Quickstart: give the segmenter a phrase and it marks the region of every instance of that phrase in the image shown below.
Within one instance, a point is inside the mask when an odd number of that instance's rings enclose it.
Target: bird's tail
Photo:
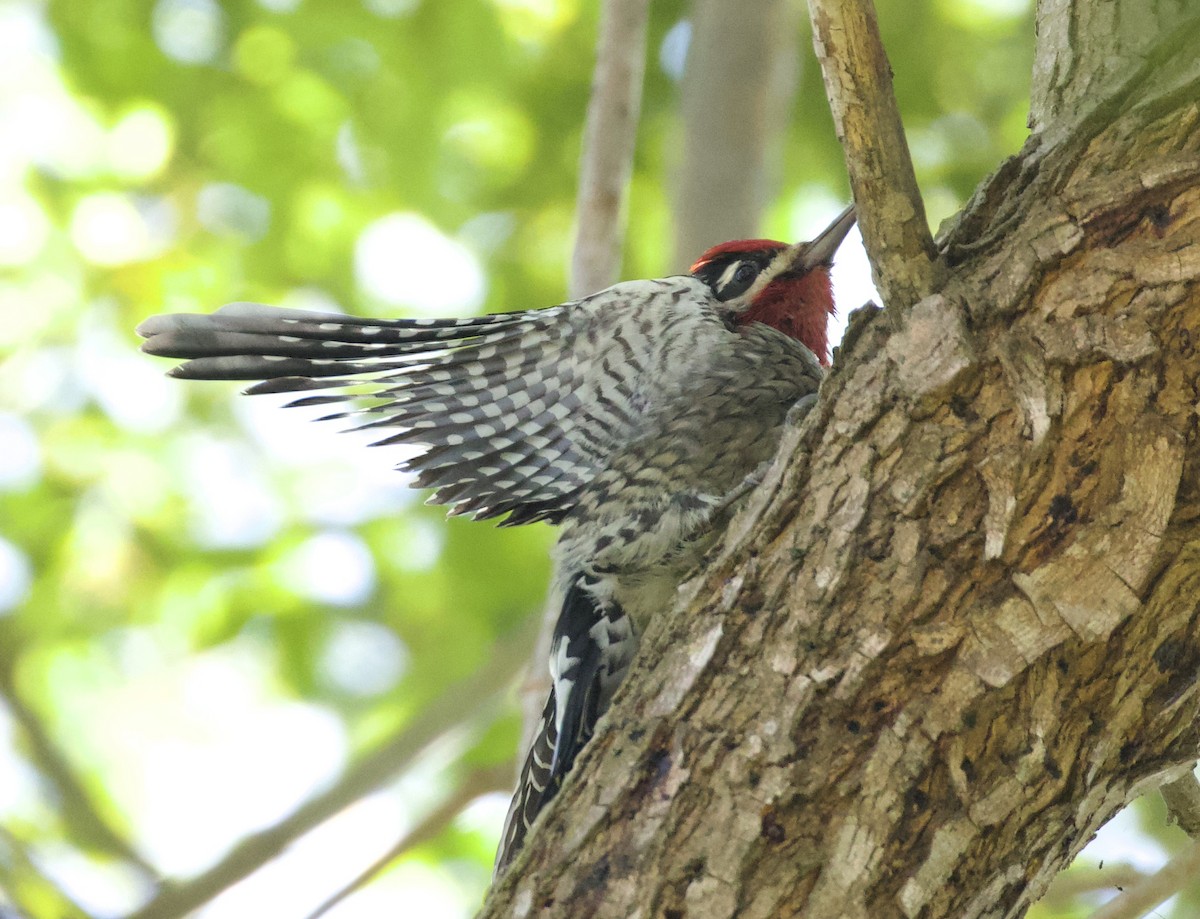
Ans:
[[[494,875],[499,876],[523,845],[530,826],[541,811],[554,797],[562,781],[552,774],[552,762],[557,741],[556,714],[556,701],[552,690],[542,714],[538,729],[521,771],[517,787],[504,823],[494,868]]]

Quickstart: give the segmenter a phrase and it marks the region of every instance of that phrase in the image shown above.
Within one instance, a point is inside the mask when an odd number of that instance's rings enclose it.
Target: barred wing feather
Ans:
[[[290,406],[327,405],[336,410],[325,419],[346,419],[356,428],[380,429],[380,444],[409,443],[427,448],[399,468],[419,473],[415,486],[435,488],[431,502],[451,505],[451,513],[485,518],[507,515],[504,525],[562,518],[617,444],[636,439],[642,418],[605,395],[615,387],[637,387],[621,354],[623,337],[597,334],[596,315],[631,314],[670,282],[630,282],[581,301],[542,309],[462,319],[378,320],[241,303],[230,304],[209,315],[179,314],[150,317],[138,328],[147,353],[185,359],[170,374],[183,379],[258,380],[246,393],[297,393]],[[691,278],[670,279],[693,289]]]

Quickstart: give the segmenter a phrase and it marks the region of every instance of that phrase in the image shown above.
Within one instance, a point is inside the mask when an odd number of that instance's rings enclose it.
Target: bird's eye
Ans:
[[[709,281],[718,300],[726,301],[739,297],[752,287],[763,267],[758,259],[744,257],[728,263],[721,267],[719,276]]]

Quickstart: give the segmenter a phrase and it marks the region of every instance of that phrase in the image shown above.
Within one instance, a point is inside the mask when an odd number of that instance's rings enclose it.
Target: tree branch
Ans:
[[[577,228],[570,287],[572,297],[583,296],[614,283],[619,269],[624,223],[622,211],[625,192],[631,172],[641,100],[645,62],[648,0],[606,0],[602,8],[597,58],[583,144],[580,184],[576,210]]]
[[[176,919],[196,909],[279,854],[291,842],[375,789],[404,769],[437,738],[469,721],[484,726],[523,664],[536,622],[532,622],[498,642],[481,669],[452,687],[427,706],[395,737],[348,768],[337,784],[305,801],[288,817],[265,830],[247,836],[213,867],[186,882],[164,885],[152,899],[128,919]]]
[[[23,919],[23,916],[52,915],[57,919],[90,919],[86,913],[48,878],[43,874],[31,858],[20,840],[4,827],[0,825],[0,919]],[[18,913],[8,911],[5,907],[10,901]]]
[[[505,763],[475,770],[466,775],[443,802],[401,838],[383,855],[306,917],[306,919],[318,919],[346,898],[369,883],[389,866],[415,847],[435,838],[473,801],[484,794],[511,789],[512,782],[511,768]]]
[[[614,283],[619,273],[625,226],[623,203],[633,164],[645,69],[648,0],[605,0],[602,9],[596,62],[582,148],[576,208],[576,234],[568,289],[572,297],[583,297]],[[546,662],[562,599],[553,589],[559,578],[555,572],[541,616],[541,625],[527,667],[528,675],[519,690],[523,729],[519,754],[523,757],[537,728],[550,684]]]
[[[58,747],[39,717],[23,700],[17,688],[12,667],[20,657],[20,651],[10,646],[0,656],[0,692],[14,720],[22,728],[39,772],[54,788],[61,800],[61,811],[67,824],[74,827],[87,842],[134,866],[148,879],[158,877],[158,872],[117,829],[112,826],[102,814],[74,767]]]
[[[1158,872],[1120,894],[1092,914],[1088,919],[1138,919],[1200,877],[1200,841],[1194,841],[1189,848],[1172,860]]]
[[[1077,865],[1056,877],[1044,897],[1037,902],[1050,911],[1069,913],[1075,910],[1080,895],[1098,892],[1120,891],[1145,881],[1148,876],[1128,864],[1116,864],[1093,868],[1083,868]]]
[[[1023,221],[1022,203],[1059,194],[1059,176],[1052,170],[1041,170],[1044,156],[1067,145],[1082,153],[1123,111],[1141,102],[1171,109],[1178,106],[1180,98],[1192,98],[1200,89],[1197,76],[1180,53],[1191,46],[1200,27],[1200,17],[1194,17],[1163,33],[1155,34],[1141,64],[1122,73],[1123,78],[1109,95],[1092,97],[1079,107],[1060,112],[1054,131],[1030,136],[1019,156],[1008,159],[979,186],[964,212],[941,241],[943,257],[951,268],[967,257],[987,252]],[[1042,21],[1039,14],[1039,35],[1046,41],[1063,40],[1052,34],[1062,23]],[[1040,12],[1057,9],[1046,5]]]
[[[871,259],[873,279],[887,307],[895,309],[911,306],[935,289],[935,251],[892,86],[891,69],[879,33],[873,0],[808,0],[815,48],[822,71],[836,129],[843,147],[864,244]]]

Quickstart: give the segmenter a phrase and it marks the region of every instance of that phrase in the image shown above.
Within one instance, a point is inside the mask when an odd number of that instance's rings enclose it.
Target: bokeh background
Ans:
[[[234,298],[386,316],[437,316],[548,305],[565,299],[579,155],[597,33],[598,3],[583,0],[0,0],[0,902],[33,919],[97,916],[307,917],[378,859],[379,876],[330,910],[329,916],[471,916],[486,887],[519,744],[518,690],[545,596],[551,530],[446,521],[390,467],[403,458],[224,384],[186,384],[163,378],[164,363],[138,354],[134,326],[156,311],[206,311]],[[958,209],[981,178],[1022,145],[1034,30],[1029,0],[878,0],[917,169],[934,225]],[[693,26],[690,2],[651,3],[650,45],[622,277],[656,276],[685,268],[673,251],[676,177],[686,158],[680,114]],[[808,236],[846,200],[845,180],[799,3],[794,6],[795,56],[760,232],[786,240]],[[1151,800],[1111,824],[1071,872],[1075,885],[1038,910],[1041,918],[1083,916],[1117,885],[1161,864],[1182,839]],[[847,247],[836,274],[840,303],[850,308],[872,295],[864,255]],[[1195,895],[1158,915],[1197,916]]]

